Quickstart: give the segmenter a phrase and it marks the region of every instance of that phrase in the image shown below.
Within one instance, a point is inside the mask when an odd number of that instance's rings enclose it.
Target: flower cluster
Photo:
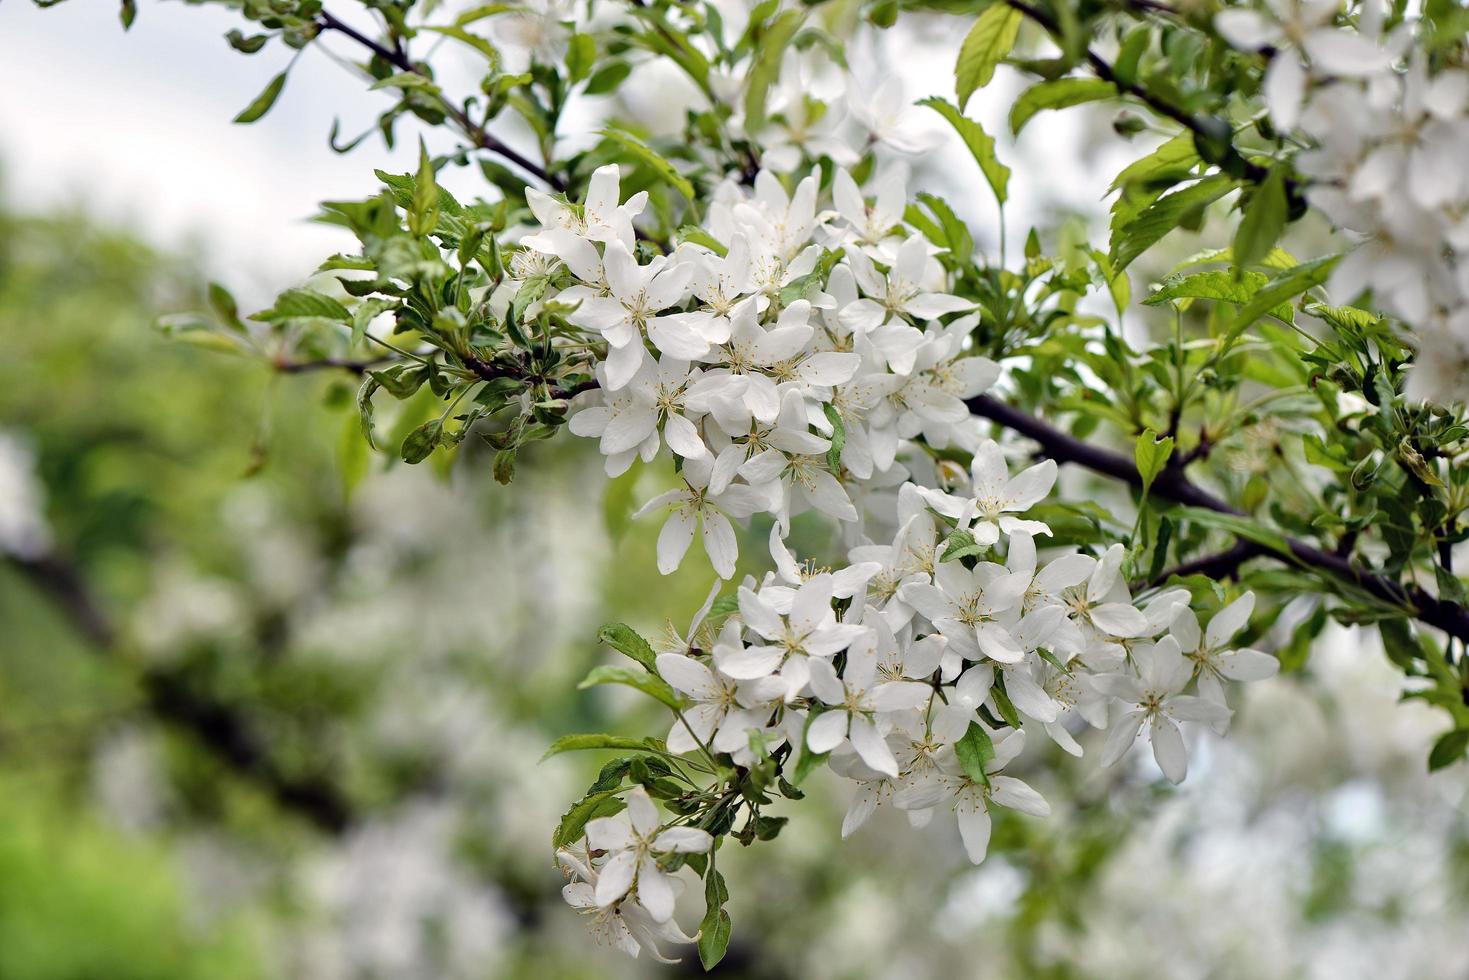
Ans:
[[[1462,256],[1469,243],[1469,178],[1461,162],[1469,151],[1469,74],[1454,66],[1432,71],[1416,22],[1406,21],[1385,32],[1381,6],[1363,2],[1352,26],[1345,25],[1341,0],[1272,0],[1266,11],[1235,7],[1216,14],[1214,26],[1232,45],[1243,50],[1270,52],[1263,89],[1271,120],[1277,129],[1303,137],[1309,147],[1295,156],[1295,167],[1305,179],[1307,200],[1339,228],[1355,236],[1360,244],[1335,267],[1329,289],[1343,303],[1370,289],[1376,307],[1411,326],[1419,350],[1409,380],[1409,397],[1443,403],[1462,401],[1469,393],[1469,282]]]
[[[836,172],[837,211],[818,211],[818,177],[808,176],[789,195],[775,174],[762,170],[747,197],[730,185],[710,209],[707,243],[686,242],[639,265],[632,221],[644,206],[641,194],[619,205],[617,168],[598,170],[584,205],[570,205],[530,191],[531,206],[544,225],[524,246],[563,262],[571,284],[542,300],[572,307],[569,320],[605,345],[596,367],[598,387],[577,397],[570,431],[598,440],[610,476],[626,471],[636,457],[651,462],[664,444],[679,458],[682,487],[649,502],[648,509],[671,508],[657,546],[661,571],[677,569],[697,532],[718,575],[732,578],[738,556],[731,521],[771,513],[784,534],[793,516],[812,508],[850,526],[853,538],[860,536],[860,509],[890,509],[912,466],[898,458],[917,436],[930,448],[974,448],[980,437],[964,401],[986,390],[999,377],[996,363],[966,351],[965,339],[977,321],[972,303],[944,292],[944,273],[927,240],[893,225],[880,235],[871,229],[871,214],[850,174]]]
[[[1006,772],[1033,729],[1078,756],[1080,727],[1108,729],[1101,761],[1116,763],[1144,730],[1164,775],[1181,781],[1188,762],[1180,721],[1227,727],[1222,680],[1263,678],[1276,670],[1275,658],[1229,644],[1248,619],[1254,598],[1246,593],[1200,628],[1186,589],[1157,592],[1135,600],[1123,573],[1124,549],[1039,556],[1050,527],[1028,514],[1050,494],[1058,473],[1052,460],[1013,472],[1001,446],[983,435],[964,402],[998,380],[998,365],[967,350],[974,304],[947,292],[944,273],[924,238],[902,233],[885,182],[874,210],[845,170],[832,181],[835,210],[821,210],[815,174],[789,192],[773,173],[761,172],[750,194],[727,186],[711,208],[706,234],[642,263],[632,225],[643,199],[620,202],[616,169],[598,170],[584,205],[531,194],[542,227],[523,244],[566,265],[561,290],[545,295],[592,338],[598,387],[576,397],[570,429],[598,442],[611,475],[670,449],[682,485],[650,500],[642,510],[670,509],[657,543],[660,570],[677,569],[697,532],[720,579],[734,578],[739,557],[734,522],[769,513],[772,572],[743,578],[733,604],[710,616],[719,582],[691,628],[649,666],[682,706],[665,742],[667,751],[752,769],[770,758],[820,760],[858,785],[843,830],[850,834],[882,803],[891,802],[921,825],[943,808],[955,812],[970,859],[985,857],[992,804],[1042,816],[1049,806],[1029,785]],[[666,824],[641,786],[625,795],[626,812],[587,822],[584,845],[562,849],[568,902],[589,912],[610,942],[630,951],[679,938],[666,869],[710,848],[716,812],[684,807]],[[850,547],[846,566],[824,571],[802,562],[785,544],[794,515],[815,510],[838,522]],[[951,448],[973,458],[967,473],[928,451]]]

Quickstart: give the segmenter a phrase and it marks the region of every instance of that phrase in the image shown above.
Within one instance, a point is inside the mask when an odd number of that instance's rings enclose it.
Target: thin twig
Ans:
[[[1237,577],[1240,566],[1249,559],[1266,554],[1267,550],[1255,542],[1239,538],[1234,545],[1225,551],[1200,557],[1164,571],[1149,581],[1141,584],[1149,586],[1159,585],[1174,577],[1185,577],[1201,573],[1213,579],[1223,579]]]
[[[484,126],[473,122],[463,110],[444,98],[443,103],[445,110],[475,146],[505,158],[526,172],[531,174],[557,191],[563,192],[568,188],[562,179],[509,146],[489,132]],[[376,57],[402,71],[428,77],[426,73],[410,59],[401,46],[391,49],[361,33],[324,10],[319,23],[322,30],[334,31],[367,48]]]

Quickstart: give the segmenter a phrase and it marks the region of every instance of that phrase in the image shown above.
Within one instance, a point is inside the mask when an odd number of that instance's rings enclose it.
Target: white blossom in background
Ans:
[[[1237,49],[1269,53],[1263,93],[1274,126],[1293,133],[1305,146],[1293,163],[1306,180],[1306,199],[1356,243],[1334,268],[1328,288],[1335,302],[1348,303],[1369,289],[1376,307],[1406,324],[1418,350],[1409,377],[1409,397],[1447,404],[1469,398],[1469,321],[1462,312],[1469,301],[1469,276],[1464,275],[1463,252],[1469,244],[1469,178],[1461,162],[1469,151],[1469,74],[1455,63],[1430,71],[1418,22],[1410,17],[1386,34],[1382,30],[1383,9],[1375,3],[1360,4],[1353,24],[1341,18],[1352,10],[1336,0],[1271,0],[1264,9],[1229,8],[1214,15],[1214,28]]]
[[[24,559],[39,558],[51,549],[51,531],[44,515],[45,490],[35,473],[35,457],[30,447],[15,436],[0,430],[0,551]]]

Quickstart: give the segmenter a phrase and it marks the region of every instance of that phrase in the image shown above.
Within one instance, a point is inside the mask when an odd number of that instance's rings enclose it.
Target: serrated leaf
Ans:
[[[657,173],[662,180],[674,187],[676,191],[688,201],[691,207],[695,205],[695,190],[691,182],[676,170],[670,162],[646,144],[631,134],[614,128],[601,129],[601,135],[620,145]]]
[[[627,656],[651,672],[656,672],[656,656],[649,643],[639,634],[629,626],[620,623],[605,625],[598,630],[599,640]]]
[[[541,757],[542,761],[565,752],[597,750],[621,750],[660,753],[664,751],[663,746],[652,739],[640,739],[602,734],[589,734],[569,734],[556,739]]]
[[[339,301],[320,293],[305,289],[289,289],[279,295],[271,308],[252,315],[250,319],[265,322],[275,323],[293,319],[317,318],[345,324],[350,321],[351,314]]]
[[[963,530],[955,530],[946,540],[945,549],[940,558],[940,564],[966,557],[981,555],[989,550],[988,546],[979,545],[970,532]]]
[[[681,705],[681,699],[671,686],[654,674],[644,671],[636,671],[630,668],[611,665],[606,665],[593,668],[578,686],[579,690],[610,683],[630,686],[646,694],[670,708],[678,709]]]
[[[1279,305],[1325,282],[1340,259],[1341,255],[1329,255],[1300,264],[1273,277],[1256,293],[1253,299],[1239,310],[1233,320],[1224,328],[1221,349],[1227,350],[1245,329]]]
[[[733,614],[738,611],[738,596],[731,595],[718,598],[711,606],[708,614],[708,618],[715,619]]]
[[[574,843],[583,835],[587,823],[594,818],[613,815],[624,808],[623,802],[615,796],[616,789],[607,789],[589,794],[573,805],[563,816],[553,836],[553,848],[558,849]]]
[[[288,71],[282,71],[271,80],[263,91],[243,110],[232,120],[235,124],[248,124],[257,121],[269,112],[281,93],[287,79]]]
[[[1236,180],[1225,175],[1219,174],[1203,179],[1181,190],[1174,191],[1157,199],[1121,227],[1114,235],[1110,256],[1114,270],[1119,273],[1136,258],[1178,226],[1189,213],[1213,203],[1236,187]]]
[[[996,3],[984,10],[976,20],[961,45],[955,68],[956,93],[959,109],[963,110],[973,92],[989,84],[999,63],[1008,55],[1014,45],[1022,18],[1020,11],[1004,3]]]
[[[1147,181],[1162,173],[1186,172],[1201,162],[1191,135],[1185,132],[1166,141],[1151,153],[1133,162],[1117,174],[1108,189],[1109,194],[1123,189],[1131,184]]]
[[[1019,96],[1013,104],[1009,116],[1009,123],[1012,133],[1017,136],[1028,121],[1041,111],[1060,109],[1115,97],[1118,91],[1112,83],[1099,79],[1068,77],[1038,83],[1032,86]]]
[[[999,203],[1003,206],[1007,199],[1007,188],[1011,170],[999,161],[995,153],[995,141],[987,134],[979,123],[966,117],[953,105],[935,95],[917,103],[931,108],[944,117],[956,131],[978,164]]]
[[[1206,299],[1222,301],[1241,306],[1249,302],[1270,279],[1264,273],[1244,271],[1237,275],[1223,270],[1212,270],[1190,274],[1180,274],[1168,277],[1159,284],[1159,288],[1143,301],[1145,305],[1157,306],[1167,302],[1182,300],[1178,305],[1183,310],[1191,299]],[[1269,311],[1273,315],[1287,322],[1293,322],[1293,308],[1287,302]]]

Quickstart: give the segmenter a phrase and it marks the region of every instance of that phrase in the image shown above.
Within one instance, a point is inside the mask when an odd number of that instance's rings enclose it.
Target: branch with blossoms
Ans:
[[[1212,15],[1137,4],[1017,0],[978,5],[955,52],[954,97],[907,103],[897,76],[869,90],[844,18],[822,18],[823,5],[759,4],[737,25],[713,9],[666,2],[600,3],[584,17],[558,2],[476,8],[448,21],[412,4],[366,4],[378,37],[301,0],[242,8],[266,33],[229,38],[239,51],[308,47],[324,32],[350,38],[373,55],[361,69],[398,100],[377,122],[389,144],[400,119],[447,126],[471,144],[435,157],[421,144],[415,173],[382,173],[375,197],[324,204],[323,220],[351,231],[359,248],[326,260],[315,280],[248,318],[216,287],[212,316],[172,321],[298,374],[314,363],[363,371],[357,406],[365,439],[409,463],[489,445],[495,477],[509,483],[525,446],[567,431],[596,443],[609,477],[654,466],[669,486],[638,513],[662,513],[657,567],[675,574],[697,539],[717,580],[688,630],[659,648],[621,624],[601,636],[632,663],[601,665],[582,684],[632,686],[670,712],[666,736],[566,735],[550,751],[616,751],[553,834],[567,899],[609,944],[661,957],[693,941],[706,968],[720,961],[731,935],[720,848],[775,838],[818,766],[854,784],[843,834],[854,833],[880,805],[906,810],[915,825],[952,811],[969,860],[986,857],[993,806],[1044,817],[1050,806],[1030,784],[1039,742],[1114,766],[1144,740],[1163,778],[1185,778],[1191,739],[1228,730],[1230,685],[1302,668],[1326,621],[1375,626],[1389,658],[1450,724],[1427,760],[1436,770],[1469,748],[1469,601],[1452,559],[1469,532],[1469,419],[1463,408],[1469,351],[1460,259],[1469,189],[1460,166],[1469,126],[1460,24],[1370,4],[1228,5]],[[1125,102],[1156,117],[1117,116],[1113,129],[1138,150],[1114,181],[1107,241],[1093,244],[1080,228],[1029,229],[1022,259],[1007,261],[1008,152],[965,111],[1003,65],[1033,81],[1009,106],[1011,136],[1044,112]],[[676,137],[660,138],[613,110],[596,134],[567,140],[566,108],[612,93],[654,62],[672,66],[696,93]],[[960,211],[913,176],[944,122],[960,140],[1000,211],[998,261],[984,252]],[[477,93],[453,100],[408,47],[428,32],[484,61]],[[1083,492],[1053,494],[1062,462],[1114,479],[1107,506]],[[1167,268],[1163,247],[1179,229],[1218,231],[1229,241]],[[439,185],[443,171],[477,162],[494,197],[463,203]],[[703,881],[704,915],[695,935],[674,921],[685,868]],[[796,555],[789,544],[797,519],[829,530],[826,550]],[[544,167],[489,132],[504,117],[536,141]],[[1329,248],[1290,226],[1311,208],[1337,230]],[[896,4],[862,5],[863,33],[893,26]],[[284,72],[240,118],[259,119],[282,92]],[[1131,278],[1145,261],[1153,287],[1134,304]],[[1300,595],[1319,604],[1302,623],[1284,614]],[[757,558],[738,528],[770,527]]]

